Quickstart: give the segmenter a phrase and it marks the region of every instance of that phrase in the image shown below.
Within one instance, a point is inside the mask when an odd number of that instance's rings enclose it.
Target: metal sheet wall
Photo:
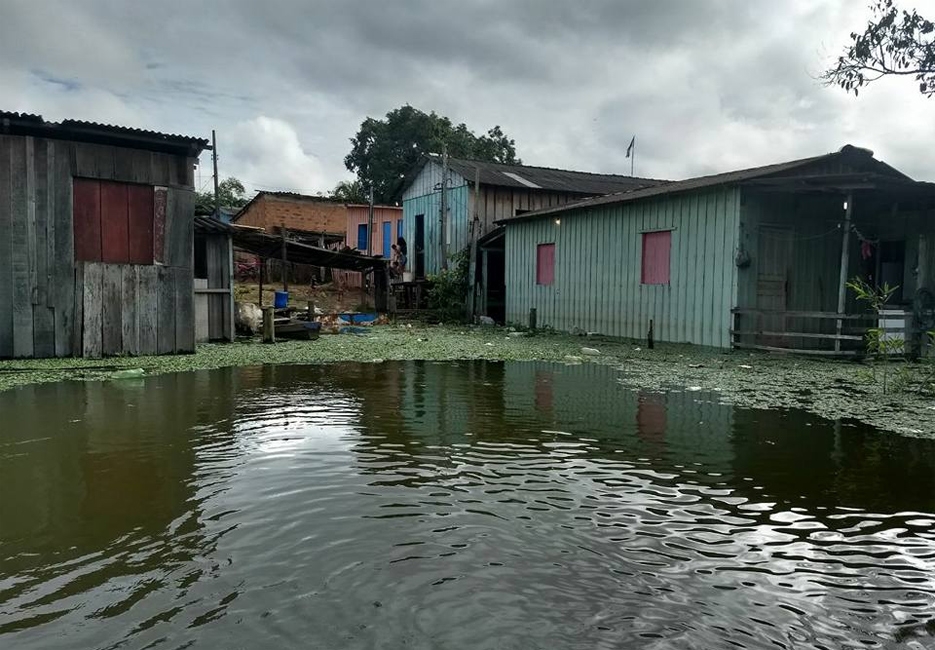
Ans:
[[[404,200],[403,207],[404,230],[409,252],[409,266],[414,268],[416,242],[415,237],[415,217],[420,214],[424,215],[425,231],[425,272],[430,275],[440,271],[439,259],[439,217],[441,193],[435,192],[426,195]],[[449,210],[446,231],[450,229],[451,234],[448,249],[448,257],[465,249],[469,243],[470,188],[467,184],[451,188],[448,193]]]
[[[506,230],[506,310],[508,322],[525,323],[530,308],[537,308],[538,325],[565,331],[577,329],[633,339],[645,338],[652,318],[656,340],[724,347],[730,346],[731,309],[736,302],[737,270],[734,261],[739,219],[739,189],[718,188],[708,191],[561,214],[559,219],[545,218],[509,224]],[[640,284],[642,232],[672,228],[671,281],[669,285],[644,285]],[[536,286],[535,254],[537,244],[555,242],[555,283],[550,286]]]

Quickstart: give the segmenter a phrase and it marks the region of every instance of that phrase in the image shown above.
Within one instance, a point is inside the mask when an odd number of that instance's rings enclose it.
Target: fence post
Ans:
[[[274,307],[265,307],[263,310],[263,343],[275,343],[274,314]]]

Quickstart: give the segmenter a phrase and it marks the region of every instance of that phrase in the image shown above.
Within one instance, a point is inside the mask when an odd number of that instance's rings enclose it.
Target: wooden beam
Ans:
[[[751,309],[739,308],[734,308],[731,312],[738,315],[754,315],[773,316],[789,318],[839,319],[848,320],[878,320],[879,316],[873,313],[861,314],[840,314],[833,312],[788,311],[775,311]]]
[[[858,335],[830,334],[816,333],[788,332],[760,331],[735,330],[731,329],[730,334],[737,336],[769,336],[791,338],[804,338],[834,340],[844,340],[863,341],[865,337]]]
[[[853,212],[853,191],[849,191],[847,195],[845,210],[845,218],[842,239],[842,243],[840,269],[838,292],[837,313],[844,314],[846,305],[846,295],[848,274],[849,254],[849,243]],[[843,323],[843,319],[838,318],[836,322],[836,333],[840,335],[842,331]],[[835,340],[835,351],[840,353],[840,340]]]
[[[740,349],[750,349],[773,352],[822,356],[859,356],[864,353],[858,351],[813,350],[805,349],[784,348],[754,344],[734,343],[732,347]]]

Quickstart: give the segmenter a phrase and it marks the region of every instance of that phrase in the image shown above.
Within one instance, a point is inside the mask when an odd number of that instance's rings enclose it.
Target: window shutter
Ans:
[[[537,285],[544,285],[546,286],[554,284],[555,248],[554,242],[549,244],[541,244],[537,246],[537,254],[536,281]]]
[[[659,231],[643,233],[641,283],[649,285],[666,285],[670,283],[670,269],[671,231]]]

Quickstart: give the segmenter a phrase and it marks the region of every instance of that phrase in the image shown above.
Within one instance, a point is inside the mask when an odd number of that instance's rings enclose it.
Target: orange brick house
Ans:
[[[261,191],[233,217],[233,223],[264,228],[267,232],[276,233],[283,225],[293,236],[308,240],[315,245],[344,243],[347,224],[347,208],[343,202],[337,202],[321,197],[285,192]]]

